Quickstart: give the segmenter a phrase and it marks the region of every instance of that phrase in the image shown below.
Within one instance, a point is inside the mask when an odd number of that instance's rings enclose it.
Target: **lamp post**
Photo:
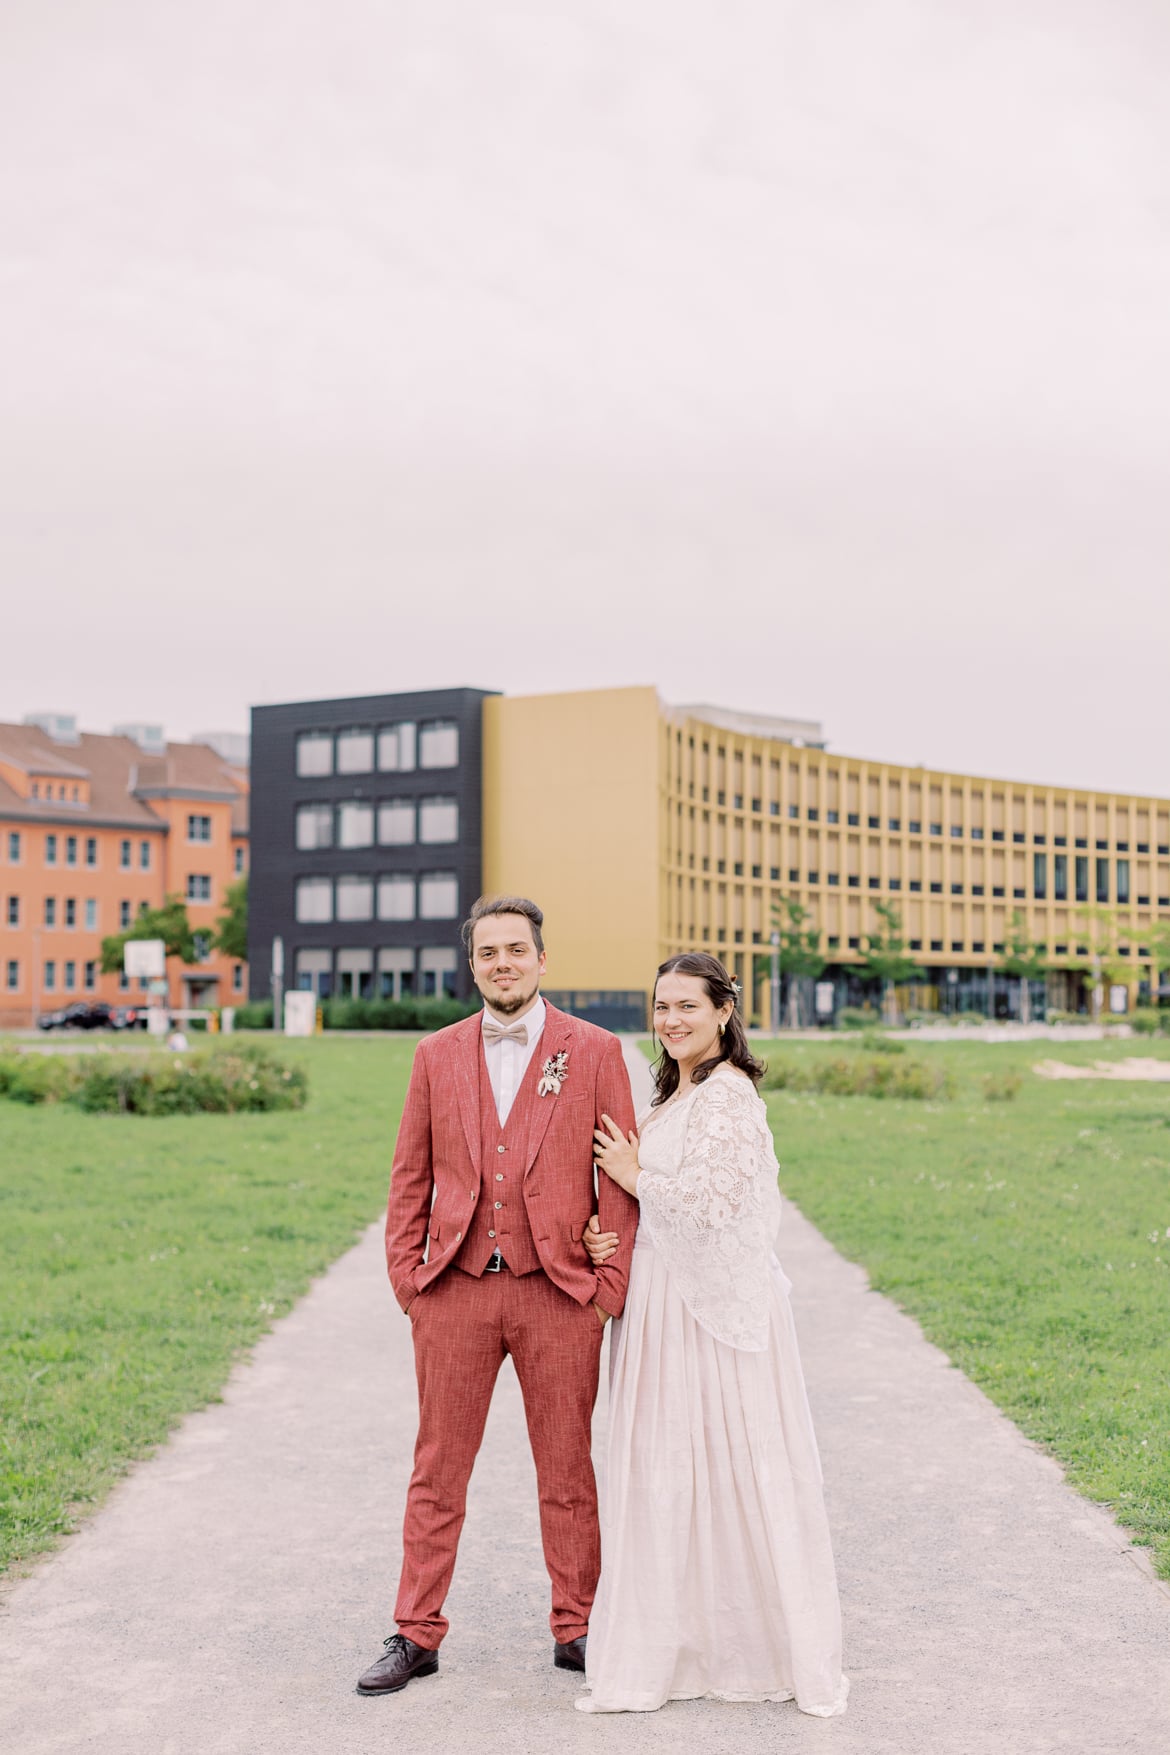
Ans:
[[[283,1027],[284,954],[283,938],[279,934],[273,938],[272,949],[272,963],[271,984],[273,1000],[273,1030],[278,1033]]]
[[[773,1034],[778,1034],[780,1029],[781,1009],[780,940],[779,930],[773,930],[771,934],[771,979],[770,983],[771,995],[771,1017]]]

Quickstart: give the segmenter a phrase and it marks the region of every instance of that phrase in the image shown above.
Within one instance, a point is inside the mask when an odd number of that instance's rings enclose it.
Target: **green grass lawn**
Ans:
[[[914,1315],[928,1336],[1028,1434],[1058,1456],[1075,1486],[1109,1507],[1140,1543],[1151,1545],[1161,1575],[1170,1577],[1170,1084],[1044,1081],[1030,1070],[1042,1058],[1084,1062],[1139,1057],[1170,1058],[1168,1042],[919,1044],[909,1037],[906,1054],[944,1063],[954,1075],[955,1099],[931,1103],[775,1092],[767,1097],[785,1191],[847,1257],[865,1266],[875,1287]],[[857,1052],[837,1038],[831,1043],[760,1044],[763,1058]],[[981,1077],[1011,1067],[1024,1079],[1014,1101],[986,1102]]]
[[[62,1105],[31,1108],[0,1101],[0,1567],[42,1551],[127,1468],[162,1439],[185,1412],[216,1398],[233,1363],[348,1245],[384,1204],[394,1137],[415,1040],[398,1038],[280,1044],[279,1051],[308,1064],[311,1096],[303,1112],[161,1118],[89,1116]]]

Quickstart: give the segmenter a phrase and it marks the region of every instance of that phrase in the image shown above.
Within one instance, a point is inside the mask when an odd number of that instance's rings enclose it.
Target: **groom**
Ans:
[[[404,1520],[403,1559],[395,1616],[399,1630],[356,1685],[363,1695],[398,1692],[414,1677],[434,1674],[448,1622],[441,1612],[454,1568],[468,1485],[500,1365],[510,1354],[522,1392],[536,1470],[544,1555],[551,1583],[555,1665],[583,1671],[588,1620],[600,1567],[599,1516],[589,1447],[603,1327],[623,1307],[636,1222],[636,1204],[605,1176],[596,1192],[592,1138],[604,1112],[626,1132],[634,1123],[629,1081],[618,1039],[545,1003],[538,989],[545,966],[541,909],[523,897],[477,900],[462,933],[484,1010],[421,1041],[417,1048],[394,1157],[386,1227],[387,1264],[394,1293],[411,1320],[419,1400],[419,1428]],[[601,1268],[592,1269],[580,1240],[595,1209],[603,1229],[627,1240]]]

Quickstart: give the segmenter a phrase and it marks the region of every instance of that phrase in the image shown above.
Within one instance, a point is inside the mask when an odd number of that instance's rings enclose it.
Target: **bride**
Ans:
[[[819,1462],[784,1276],[772,1250],[780,1215],[778,1168],[763,1102],[754,1088],[764,1069],[752,1056],[735,1008],[736,990],[724,966],[706,953],[683,953],[663,962],[655,978],[654,1027],[662,1046],[652,1105],[627,1139],[608,1117],[596,1136],[597,1165],[641,1204],[625,1313],[614,1325],[600,1584],[589,1627],[583,1711],[653,1711],[671,1699],[794,1700],[803,1712],[826,1717],[844,1712],[849,1681],[842,1676],[840,1614]],[[585,1243],[595,1265],[612,1253],[618,1238],[598,1231],[595,1217]]]

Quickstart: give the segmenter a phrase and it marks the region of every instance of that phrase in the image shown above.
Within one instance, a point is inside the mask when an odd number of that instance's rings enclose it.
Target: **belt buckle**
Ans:
[[[500,1251],[496,1249],[486,1266],[484,1272],[497,1273],[503,1269],[505,1265]]]

